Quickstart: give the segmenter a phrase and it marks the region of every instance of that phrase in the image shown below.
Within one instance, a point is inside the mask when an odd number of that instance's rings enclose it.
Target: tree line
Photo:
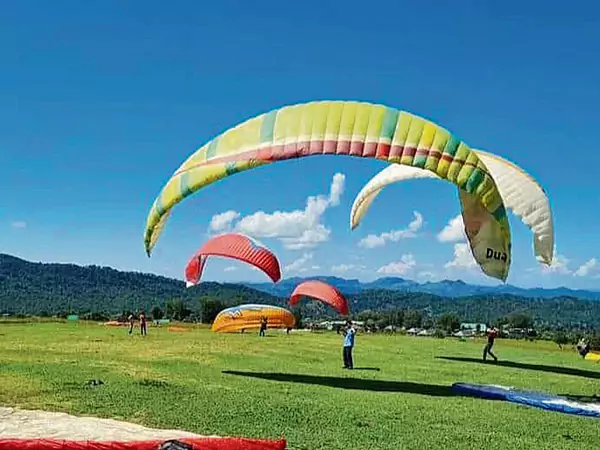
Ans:
[[[142,309],[148,314],[179,320],[186,320],[210,323],[219,311],[227,307],[247,303],[267,304],[286,307],[287,299],[275,296],[241,285],[226,283],[204,282],[195,287],[187,289],[182,281],[156,275],[133,272],[123,272],[107,267],[60,264],[32,263],[7,255],[0,254],[0,314],[47,316],[77,314],[82,318],[93,318],[99,320],[118,317],[130,312],[137,313]],[[511,295],[482,295],[458,298],[447,298],[425,293],[395,291],[380,289],[361,292],[347,296],[353,318],[365,317],[380,324],[428,328],[434,325],[446,329],[456,324],[456,320],[499,325],[520,317],[523,323],[514,327],[557,330],[576,333],[600,330],[600,302],[569,297],[545,298],[528,298]],[[322,319],[338,317],[335,311],[318,302],[303,300],[297,314],[304,318]]]

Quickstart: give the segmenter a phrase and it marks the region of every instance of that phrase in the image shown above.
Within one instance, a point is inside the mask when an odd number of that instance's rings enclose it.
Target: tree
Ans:
[[[562,351],[564,345],[568,344],[569,341],[567,335],[563,332],[561,331],[554,334],[554,341],[559,347]]]
[[[367,309],[362,311],[357,314],[357,320],[359,321],[366,322],[370,320],[374,320],[379,318],[379,314],[376,312],[369,309]]]
[[[437,321],[437,326],[448,333],[452,333],[452,332],[460,327],[460,318],[456,314],[452,313],[448,313],[439,317]]]
[[[382,330],[391,324],[386,316],[384,316],[382,317],[376,321],[376,326],[377,328]]]
[[[102,312],[87,312],[81,315],[80,314],[80,319],[83,320],[102,322],[108,321],[110,318],[108,315]]]
[[[164,314],[162,310],[159,306],[154,306],[151,311],[151,315],[154,320],[161,320],[164,316]]]
[[[217,300],[209,299],[204,299],[201,306],[201,317],[202,323],[212,323],[215,319],[218,314],[226,307],[223,303]]]
[[[302,314],[301,308],[296,308],[292,310],[292,312],[295,318],[295,328],[298,329],[302,329],[303,327]]]
[[[431,318],[427,317],[422,319],[422,324],[421,326],[426,329],[430,329],[434,327],[435,323],[435,321]]]
[[[596,350],[600,349],[600,333],[594,333],[588,337],[588,341],[592,350]]]
[[[420,312],[416,310],[409,309],[404,312],[404,326],[407,328],[417,328],[421,326],[422,322],[422,316]]]
[[[165,314],[164,299],[181,299],[184,306],[177,315],[172,301],[167,315],[184,316],[188,307],[198,313],[202,310],[199,299],[207,297],[228,306],[244,303],[283,305],[286,299],[239,284],[204,282],[188,289],[182,281],[155,275],[120,271],[107,267],[33,263],[0,253],[0,314],[43,315],[66,317],[69,310],[81,317],[87,312],[104,312],[112,317],[118,317],[119,313],[129,310],[137,313],[141,308],[150,313],[154,305],[160,305]],[[455,313],[466,322],[505,324],[531,329],[532,320],[518,320],[512,314],[524,312],[534,318],[537,332],[545,331],[552,341],[554,331],[559,329],[568,334],[570,341],[584,335],[589,336],[600,329],[600,294],[587,300],[566,296],[550,298],[523,297],[507,294],[484,294],[458,298],[450,298],[426,293],[372,289],[347,295],[356,313],[367,309],[376,312],[375,323],[411,327],[429,327],[429,314],[438,317],[447,313]],[[334,310],[320,302],[305,302],[302,310],[303,316],[315,318],[338,317]],[[402,319],[402,313],[406,310],[409,317],[405,324]],[[422,311],[423,321],[415,311]],[[129,314],[125,313],[120,319],[125,320]]]
[[[167,315],[170,319],[175,320],[181,321],[188,317],[192,312],[191,310],[187,308],[184,302],[180,299],[175,299],[167,302],[166,307],[166,311]]]
[[[375,332],[376,330],[375,326],[376,324],[375,320],[371,318],[370,318],[366,320],[365,324],[365,328],[371,332]]]
[[[434,331],[433,336],[433,337],[438,338],[444,339],[445,338],[445,334],[442,330],[438,329]]]
[[[533,327],[533,319],[529,315],[522,313],[515,313],[508,317],[510,326],[513,328],[527,329]]]
[[[398,309],[394,309],[396,310],[391,310],[388,314],[388,325],[401,326],[402,326],[403,322],[403,311]]]
[[[502,328],[504,325],[508,325],[510,324],[510,320],[509,317],[505,316],[501,316],[496,322],[497,322],[497,326],[498,328]],[[495,325],[492,323],[489,325],[492,327]]]

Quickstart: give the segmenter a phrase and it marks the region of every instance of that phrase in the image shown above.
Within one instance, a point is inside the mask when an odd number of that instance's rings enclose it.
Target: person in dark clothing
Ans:
[[[266,317],[262,317],[260,325],[260,329],[259,334],[261,336],[265,336],[265,332],[267,328],[268,321]]]
[[[485,347],[484,348],[483,357],[483,361],[487,361],[487,354],[489,353],[494,359],[494,361],[497,361],[498,359],[491,350],[494,344],[495,339],[497,336],[498,332],[497,328],[493,327],[492,328],[488,330],[488,341]]]
[[[140,329],[141,333],[143,336],[147,335],[147,323],[145,314],[143,310],[140,313]]]
[[[353,369],[353,358],[352,353],[354,345],[354,342],[356,331],[351,321],[347,319],[345,328],[341,331],[344,337],[343,353],[343,357],[344,369]]]

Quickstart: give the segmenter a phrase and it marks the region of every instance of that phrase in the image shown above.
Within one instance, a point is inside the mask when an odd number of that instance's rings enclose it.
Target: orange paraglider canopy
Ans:
[[[295,305],[299,302],[301,297],[305,296],[314,298],[323,302],[331,306],[341,314],[347,316],[349,311],[347,299],[343,295],[341,292],[334,287],[324,282],[316,280],[310,280],[301,283],[297,286],[292,293],[289,301],[290,305]]]
[[[212,331],[220,333],[227,333],[238,332],[244,330],[258,329],[263,318],[267,319],[268,328],[293,328],[295,324],[295,316],[289,311],[284,308],[270,305],[252,304],[248,304],[225,309],[218,314],[212,325]]]

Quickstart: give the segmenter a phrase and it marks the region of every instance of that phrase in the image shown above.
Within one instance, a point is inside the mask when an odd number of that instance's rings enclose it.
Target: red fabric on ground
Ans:
[[[156,450],[164,440],[152,440],[123,442],[99,441],[74,441],[43,439],[0,439],[0,450]],[[207,437],[205,438],[183,438],[178,440],[192,445],[195,450],[286,450],[286,440],[272,441],[238,438],[215,438]]]

